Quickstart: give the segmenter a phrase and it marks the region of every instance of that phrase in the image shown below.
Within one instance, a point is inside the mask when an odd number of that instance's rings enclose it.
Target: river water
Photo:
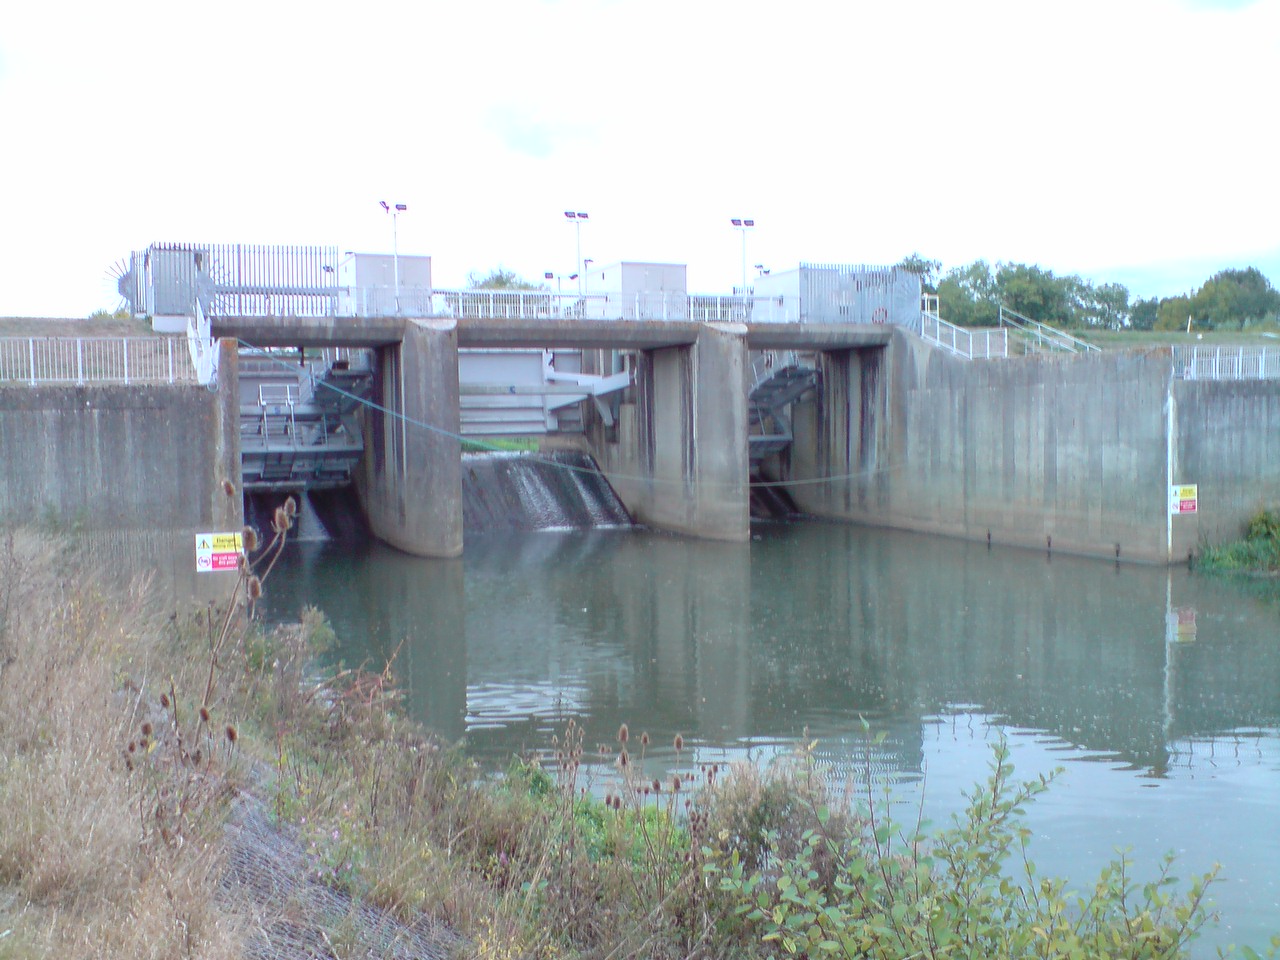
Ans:
[[[1272,596],[1176,570],[1112,563],[837,524],[799,522],[758,524],[748,545],[714,544],[633,529],[468,536],[465,558],[449,561],[414,558],[374,543],[320,541],[292,543],[267,586],[267,618],[293,618],[304,603],[322,607],[337,630],[342,661],[379,667],[394,649],[412,714],[495,769],[521,750],[545,749],[571,716],[585,728],[587,745],[612,744],[620,723],[652,735],[647,761],[656,773],[674,761],[671,739],[679,732],[700,761],[769,756],[790,749],[807,731],[822,759],[841,777],[869,769],[892,786],[902,819],[944,821],[963,804],[962,792],[984,777],[993,741],[1006,737],[1020,778],[1065,768],[1052,788],[1027,809],[1039,868],[1087,885],[1118,847],[1130,847],[1141,877],[1149,877],[1162,853],[1174,851],[1182,878],[1222,863],[1223,879],[1213,890],[1222,920],[1199,944],[1197,955],[1229,943],[1262,946],[1280,927],[1280,606]],[[862,721],[887,737],[869,756]]]

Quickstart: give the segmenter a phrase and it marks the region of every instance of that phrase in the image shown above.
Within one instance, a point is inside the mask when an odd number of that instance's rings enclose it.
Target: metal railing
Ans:
[[[1186,346],[1174,345],[1173,350],[1175,376],[1188,380],[1225,380],[1280,379],[1280,348],[1261,346]]]
[[[962,328],[943,320],[935,314],[921,312],[921,335],[925,340],[950,352],[954,355],[969,360],[1003,358],[1008,357],[1008,341],[1007,330],[1002,328],[985,328],[978,330]]]
[[[15,338],[0,338],[0,384],[60,384],[119,383],[123,384],[200,382],[193,364],[187,339],[173,337],[101,338]]]
[[[1018,330],[1033,344],[1038,348],[1075,353],[1100,350],[1097,346],[1049,325],[1029,318],[1000,305],[999,310],[999,322],[1001,327],[1008,327]]]

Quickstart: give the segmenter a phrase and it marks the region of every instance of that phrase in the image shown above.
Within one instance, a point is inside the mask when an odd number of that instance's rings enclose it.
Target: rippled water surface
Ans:
[[[545,748],[570,716],[586,727],[588,744],[610,743],[623,720],[654,738],[648,761],[657,770],[674,761],[671,740],[678,731],[700,759],[766,756],[790,748],[807,729],[823,759],[841,773],[857,774],[867,763],[894,786],[900,803],[941,822],[964,802],[960,792],[984,776],[992,741],[1006,736],[1021,777],[1066,768],[1058,783],[1029,809],[1037,865],[1083,885],[1119,846],[1130,847],[1144,876],[1166,850],[1178,852],[1181,877],[1221,862],[1225,879],[1215,890],[1223,921],[1198,950],[1232,942],[1261,946],[1280,925],[1280,605],[1262,593],[1163,569],[1040,554],[844,525],[798,523],[760,525],[748,545],[714,544],[631,530],[468,536],[465,558],[453,561],[415,559],[382,546],[316,542],[293,544],[269,583],[269,617],[286,618],[308,603],[324,608],[343,643],[338,655],[348,663],[381,661],[404,640],[398,664],[415,716],[495,767],[520,750]],[[888,737],[868,760],[862,720]]]

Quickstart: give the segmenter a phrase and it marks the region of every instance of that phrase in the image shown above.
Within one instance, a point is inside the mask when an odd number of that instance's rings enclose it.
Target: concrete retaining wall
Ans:
[[[241,497],[227,497],[221,486],[224,477],[239,486],[239,437],[237,385],[224,380],[217,393],[195,385],[112,385],[13,387],[0,390],[0,462],[4,466],[0,489],[0,524],[41,523],[90,530],[161,529],[202,531],[240,529]],[[234,379],[234,362],[222,368]]]
[[[1018,360],[962,361],[898,331],[892,345],[887,392],[859,394],[875,403],[886,440],[869,458],[857,424],[867,424],[867,412],[849,417],[839,442],[865,453],[847,456],[852,483],[792,490],[802,507],[814,513],[882,525],[1043,549],[1162,562],[1183,559],[1203,538],[1214,541],[1238,536],[1246,518],[1263,504],[1280,502],[1280,381],[1213,383],[1172,381],[1168,351],[1115,352],[1069,357],[1030,357]],[[841,459],[831,457],[833,416],[818,402],[798,407],[792,477],[840,473]],[[1199,484],[1200,514],[1172,520],[1172,550],[1168,543],[1169,439],[1173,444],[1173,482]],[[835,378],[827,404],[849,393],[850,407],[857,378],[827,364]]]
[[[221,356],[221,382],[216,392],[190,384],[162,385],[12,386],[0,390],[0,526],[40,525],[75,532],[87,558],[105,575],[123,580],[142,573],[155,577],[158,588],[174,596],[187,595],[203,600],[227,597],[236,573],[195,573],[195,533],[241,529],[239,412],[234,343]],[[224,478],[236,485],[231,497],[223,489]]]

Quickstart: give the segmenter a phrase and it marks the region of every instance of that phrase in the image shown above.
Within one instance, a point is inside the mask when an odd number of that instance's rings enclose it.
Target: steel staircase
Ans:
[[[372,376],[366,352],[354,351],[344,356],[325,356],[294,366],[281,359],[256,353],[241,360],[241,420],[242,488],[247,492],[331,489],[349,485],[364,448],[354,411],[371,388]]]
[[[788,407],[805,393],[819,385],[819,375],[816,369],[793,352],[782,353],[766,352],[755,356],[752,365],[753,383],[748,400],[748,434],[750,459],[753,469],[765,458],[788,447],[793,439]]]

